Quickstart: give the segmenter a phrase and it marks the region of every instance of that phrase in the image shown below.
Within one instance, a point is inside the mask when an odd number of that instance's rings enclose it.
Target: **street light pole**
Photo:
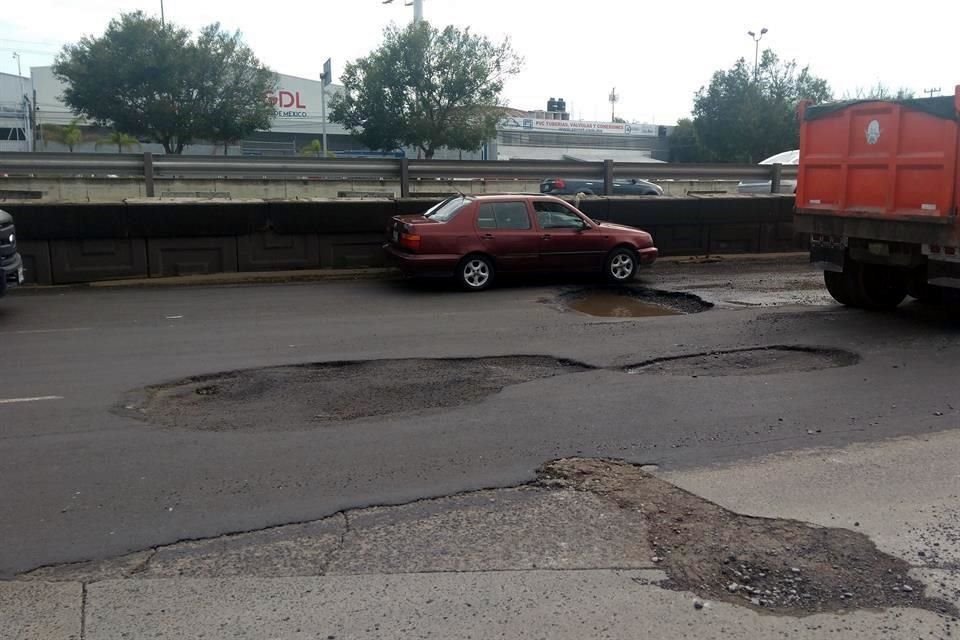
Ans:
[[[759,42],[763,39],[764,35],[768,33],[768,29],[764,26],[758,35],[753,31],[749,31],[748,34],[755,42],[755,82],[758,80],[759,66],[758,67],[759,59]]]
[[[423,0],[412,0],[405,3],[405,6],[413,6],[414,12],[414,24],[419,24],[423,19]],[[395,0],[383,0],[382,4],[392,4]]]
[[[161,26],[165,26],[165,25],[164,5],[163,0],[160,0],[161,18]]]

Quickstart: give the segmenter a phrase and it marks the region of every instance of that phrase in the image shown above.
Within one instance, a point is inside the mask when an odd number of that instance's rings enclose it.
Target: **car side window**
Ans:
[[[552,202],[535,202],[534,205],[536,212],[538,223],[541,229],[583,229],[587,226],[582,219],[560,203]]]
[[[478,228],[483,229],[516,230],[531,230],[531,223],[526,204],[522,202],[497,202],[481,204],[478,211],[477,222]]]
[[[497,227],[496,219],[493,204],[480,204],[477,217],[477,224],[479,229],[496,229]]]

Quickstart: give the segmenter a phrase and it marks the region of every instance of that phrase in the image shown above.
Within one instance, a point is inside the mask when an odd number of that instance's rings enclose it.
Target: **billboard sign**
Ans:
[[[575,120],[553,120],[519,117],[511,117],[500,121],[499,128],[504,130],[543,131],[571,133],[647,136],[657,136],[657,126],[652,124],[634,123],[622,123]]]

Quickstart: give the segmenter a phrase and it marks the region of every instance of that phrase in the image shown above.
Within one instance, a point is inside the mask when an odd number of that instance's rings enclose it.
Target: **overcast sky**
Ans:
[[[960,6],[955,0],[915,0],[893,3],[859,0],[779,2],[769,0],[685,1],[651,3],[629,0],[424,0],[426,18],[437,25],[456,24],[497,39],[509,36],[526,62],[522,73],[508,84],[505,97],[511,106],[524,109],[544,108],[549,97],[564,97],[575,118],[610,120],[609,92],[615,85],[621,97],[616,114],[629,119],[668,125],[689,114],[694,92],[707,82],[715,69],[728,67],[739,57],[753,58],[754,46],[746,31],[767,27],[769,32],[761,44],[811,67],[814,73],[827,78],[837,95],[881,81],[892,88],[907,87],[917,91],[938,86],[946,95],[960,79],[956,40]],[[385,7],[380,0],[290,0],[250,2],[239,0],[164,0],[166,18],[192,29],[219,20],[226,29],[239,29],[261,59],[277,72],[314,78],[326,57],[332,57],[336,76],[347,61],[363,55],[378,44],[383,28],[391,22],[402,24],[412,19],[412,10],[398,1]],[[0,17],[0,71],[16,73],[13,51],[20,51],[25,76],[29,66],[48,65],[61,46],[86,34],[100,34],[110,18],[124,11],[140,9],[159,14],[160,0],[34,0],[10,4]]]

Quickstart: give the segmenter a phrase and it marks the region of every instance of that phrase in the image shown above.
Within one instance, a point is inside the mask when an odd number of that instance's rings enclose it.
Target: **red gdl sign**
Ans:
[[[286,90],[280,90],[277,92],[268,92],[266,96],[271,105],[284,109],[292,108],[301,109],[307,109],[306,105],[302,103],[301,96],[299,91],[293,92]]]

